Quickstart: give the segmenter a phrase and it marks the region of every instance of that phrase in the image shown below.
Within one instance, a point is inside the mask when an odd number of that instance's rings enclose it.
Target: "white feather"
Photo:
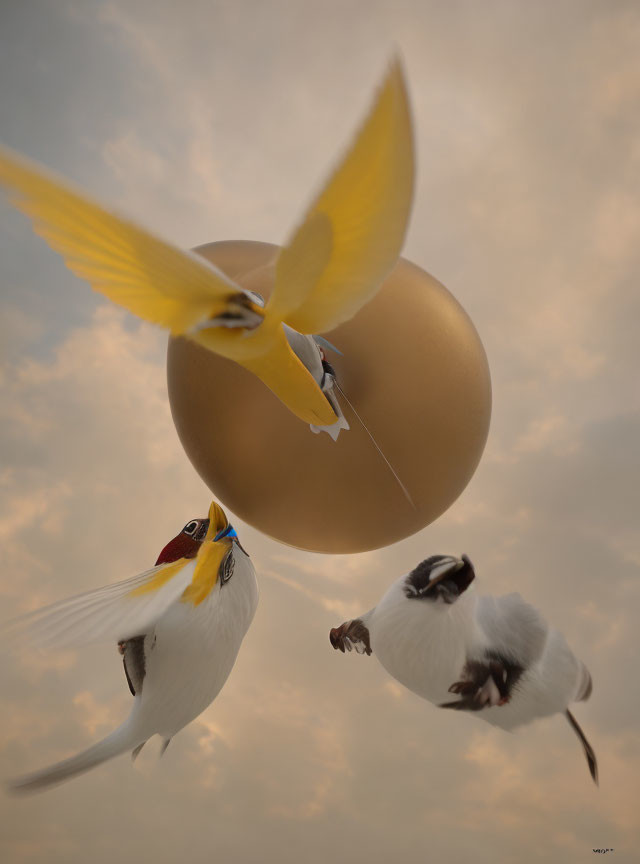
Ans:
[[[537,609],[525,602],[520,594],[512,593],[498,598],[486,595],[477,597],[475,608],[475,619],[479,629],[480,647],[489,649],[505,655],[526,668],[530,666],[540,658],[544,649],[549,629],[547,623]]]
[[[41,648],[70,646],[102,641],[115,642],[142,634],[154,625],[167,609],[182,593],[192,580],[196,559],[189,560],[161,587],[138,594],[133,592],[142,589],[169,568],[176,568],[176,563],[162,564],[130,579],[71,597],[21,617],[7,625],[6,633],[13,638],[24,636]]]
[[[9,791],[19,794],[41,791],[87,771],[96,766],[122,753],[133,749],[140,743],[137,739],[135,731],[132,727],[129,720],[105,738],[78,754],[46,768],[20,777],[10,782],[8,786]]]

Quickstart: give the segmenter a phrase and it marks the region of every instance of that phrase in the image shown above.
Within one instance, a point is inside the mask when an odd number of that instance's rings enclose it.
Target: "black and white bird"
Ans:
[[[421,562],[415,569],[392,584],[374,609],[331,630],[330,641],[335,649],[375,655],[389,674],[413,692],[442,708],[475,712],[492,725],[511,730],[536,718],[563,713],[582,743],[592,778],[598,784],[598,771],[595,753],[568,707],[571,703],[588,699],[592,689],[591,677],[584,664],[575,657],[562,634],[549,626],[539,612],[515,592],[499,597],[479,596],[468,589],[476,575],[469,557],[434,555]]]

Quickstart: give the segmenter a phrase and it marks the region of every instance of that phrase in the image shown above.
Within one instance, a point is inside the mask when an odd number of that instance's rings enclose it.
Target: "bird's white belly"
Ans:
[[[145,644],[146,668],[138,712],[140,719],[147,718],[151,727],[149,734],[157,733],[169,738],[203,712],[220,692],[232,669],[257,605],[257,587],[249,585],[242,596],[231,596],[231,591],[238,586],[222,586],[218,583],[208,597],[195,607],[192,603],[178,602],[171,607],[160,620]]]
[[[452,700],[448,688],[459,678],[465,663],[465,643],[462,621],[468,617],[467,610],[460,604],[425,607],[423,600],[408,601],[404,597],[400,603],[379,604],[374,611],[370,624],[371,643],[374,654],[386,670],[398,681],[418,695],[436,704]]]

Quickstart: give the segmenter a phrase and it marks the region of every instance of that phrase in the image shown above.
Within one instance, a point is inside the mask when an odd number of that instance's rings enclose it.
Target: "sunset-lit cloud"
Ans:
[[[485,455],[469,487],[439,521],[400,545],[357,556],[320,556],[283,547],[233,519],[258,571],[261,603],[230,679],[213,706],[176,737],[159,763],[156,741],[144,748],[133,769],[126,756],[43,796],[3,801],[2,861],[51,864],[148,860],[238,861],[379,864],[386,861],[581,862],[596,848],[615,847],[616,861],[631,860],[640,846],[640,763],[637,678],[640,548],[638,544],[640,405],[637,323],[640,318],[639,73],[640,10],[630,3],[551,2],[293,2],[66,0],[60,3],[5,4],[0,15],[2,140],[77,181],[94,195],[180,246],[233,237],[282,242],[362,115],[394,47],[404,55],[417,131],[418,187],[405,254],[443,281],[470,313],[487,350],[493,381],[494,417]],[[3,204],[0,238],[0,545],[3,618],[142,571],[187,520],[204,514],[211,496],[183,453],[171,419],[166,390],[166,335],[104,302],[70,274],[21,217]],[[390,679],[375,659],[332,651],[328,629],[374,606],[391,581],[433,552],[469,553],[477,569],[477,591],[519,591],[560,628],[594,675],[593,697],[575,708],[600,760],[601,787],[591,785],[582,752],[566,722],[558,716],[507,735],[472,717],[440,712]],[[115,644],[45,655],[3,643],[0,777],[12,777],[82,749],[117,725],[132,704]]]

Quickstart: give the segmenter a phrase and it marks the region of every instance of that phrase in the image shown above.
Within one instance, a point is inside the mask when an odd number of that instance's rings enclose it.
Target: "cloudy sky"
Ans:
[[[639,321],[640,7],[632,0],[485,0],[393,0],[216,0],[175,3],[168,0],[3,0],[0,4],[0,133],[4,142],[47,164],[177,244],[189,247],[213,240],[240,238],[282,242],[364,111],[393,50],[404,55],[415,117],[419,172],[415,207],[404,253],[447,285],[473,318],[489,355],[495,407],[487,450],[472,483],[445,516],[403,544],[360,556],[319,556],[288,549],[238,524],[258,570],[262,602],[233,674],[215,705],[177,737],[159,764],[151,744],[134,766],[125,756],[58,789],[29,799],[0,799],[2,861],[76,864],[139,861],[319,862],[460,861],[496,862],[586,861],[596,848],[615,848],[615,861],[635,860],[640,848],[639,638]],[[0,242],[0,539],[3,617],[144,570],[186,520],[205,512],[210,496],[182,452],[167,408],[164,335],[97,298],[31,231],[28,221],[2,204]],[[465,550],[475,561],[479,588],[496,593],[518,589],[560,627],[594,676],[594,696],[575,710],[600,758],[601,787],[592,787],[580,747],[562,718],[551,718],[509,735],[468,717],[441,712],[396,685],[373,659],[333,653],[327,641],[328,628],[373,606],[389,582],[431,553]],[[5,651],[0,686],[0,777],[11,777],[71,754],[112,730],[131,704],[115,646],[82,652],[39,655]]]

